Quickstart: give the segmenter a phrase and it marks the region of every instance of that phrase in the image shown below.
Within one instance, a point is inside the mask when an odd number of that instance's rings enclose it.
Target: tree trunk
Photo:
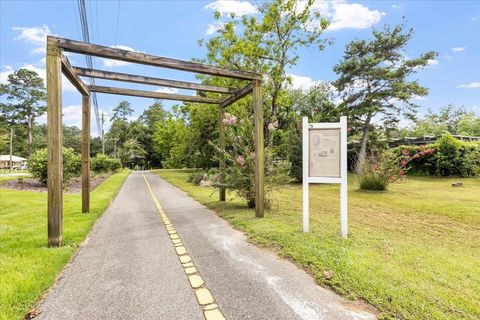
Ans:
[[[33,117],[30,115],[29,114],[27,121],[27,132],[28,130],[27,145],[28,152],[29,158],[32,154],[32,145],[33,137],[32,133],[33,121]]]
[[[357,173],[361,172],[366,159],[367,148],[367,144],[369,135],[371,118],[372,118],[372,114],[368,113],[363,127],[363,131],[362,135],[360,148],[357,159],[356,169]]]

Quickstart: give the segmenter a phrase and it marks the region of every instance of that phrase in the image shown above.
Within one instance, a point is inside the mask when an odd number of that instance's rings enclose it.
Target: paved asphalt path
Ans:
[[[203,314],[161,219],[141,172],[135,172],[129,176],[115,199],[93,229],[87,241],[38,307],[40,314],[37,319],[203,319]],[[375,319],[374,315],[343,299],[334,293],[315,284],[311,277],[291,263],[278,257],[272,253],[249,244],[243,234],[231,228],[228,223],[178,189],[152,173],[144,172],[153,192],[168,216],[221,310],[227,319]]]

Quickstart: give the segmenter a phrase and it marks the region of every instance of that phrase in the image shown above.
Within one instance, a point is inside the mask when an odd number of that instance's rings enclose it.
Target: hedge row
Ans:
[[[41,183],[46,184],[48,179],[47,164],[48,153],[46,148],[38,150],[29,158],[28,167],[33,177],[37,178]],[[71,148],[63,148],[63,179],[66,184],[72,177],[76,177],[80,175],[81,165],[81,157]],[[114,159],[102,154],[98,154],[91,159],[91,170],[97,173],[110,172],[114,172],[121,168],[121,164],[118,159]]]
[[[400,161],[408,162],[409,174],[439,176],[457,176],[468,177],[480,175],[480,142],[475,142],[461,141],[453,137],[449,134],[445,134],[439,139],[435,143],[423,146],[409,145],[403,145],[392,149],[392,152],[398,156]]]

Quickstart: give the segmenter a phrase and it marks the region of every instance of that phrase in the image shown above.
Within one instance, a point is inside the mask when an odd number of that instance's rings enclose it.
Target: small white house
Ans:
[[[10,168],[19,170],[20,169],[27,169],[27,161],[29,161],[25,158],[12,155],[12,163],[10,163],[10,155],[0,155],[0,169],[10,169]]]

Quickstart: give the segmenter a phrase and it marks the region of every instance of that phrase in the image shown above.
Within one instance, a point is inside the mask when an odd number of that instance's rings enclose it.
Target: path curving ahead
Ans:
[[[223,314],[226,319],[375,319],[373,315],[344,300],[334,293],[315,284],[311,277],[291,263],[279,258],[272,253],[249,244],[243,234],[231,228],[228,223],[172,185],[150,172],[135,172],[129,176],[114,201],[94,227],[85,244],[38,307],[40,314],[36,319],[202,319],[221,319]]]

